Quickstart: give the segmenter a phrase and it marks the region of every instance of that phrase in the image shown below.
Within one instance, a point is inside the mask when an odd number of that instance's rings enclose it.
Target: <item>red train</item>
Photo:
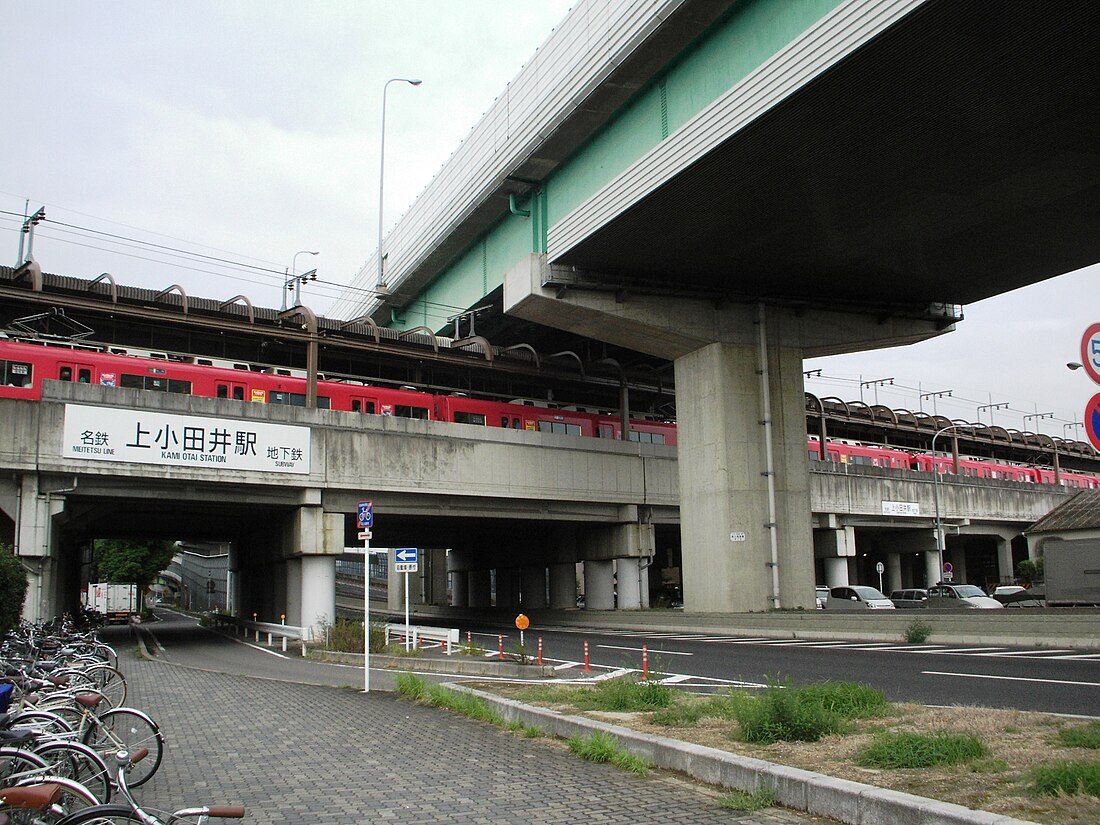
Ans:
[[[933,468],[941,474],[956,474],[954,458],[949,455],[916,453],[885,446],[829,441],[826,445],[827,460],[835,463],[874,466],[932,472]],[[969,477],[1009,480],[1030,483],[1055,484],[1054,470],[990,459],[959,456],[958,475]],[[1060,471],[1058,481],[1064,486],[1086,489],[1100,488],[1100,476],[1072,471]],[[819,441],[815,438],[810,438],[807,445],[810,461],[820,460]]]
[[[45,345],[0,339],[0,397],[40,399],[43,379],[47,379],[292,406],[305,406],[306,384],[304,374],[281,368],[224,362],[206,358],[130,351]],[[475,399],[460,395],[436,395],[411,388],[390,388],[348,379],[334,380],[330,377],[317,382],[317,407],[323,409],[548,432],[579,436],[620,439],[622,427],[619,418],[597,412],[546,406],[530,402],[499,402]],[[676,444],[676,428],[673,422],[640,419],[631,420],[629,440],[661,444]]]
[[[306,382],[303,373],[275,367],[217,361],[206,358],[132,351],[48,345],[0,339],[0,397],[40,399],[42,380],[47,379],[274,404],[305,406]],[[547,406],[532,402],[503,402],[475,399],[460,395],[436,395],[411,388],[390,388],[330,376],[318,381],[317,407],[355,413],[384,415],[612,439],[621,438],[621,420],[609,413]],[[943,455],[933,456],[885,446],[832,440],[826,444],[827,459],[839,464],[865,465],[904,470],[955,472],[953,458]],[[968,457],[959,459],[960,475],[1054,484],[1053,470]],[[632,418],[629,441],[676,445],[676,426],[674,422]],[[1060,472],[1060,482],[1068,487],[1100,488],[1100,476],[1074,472]],[[806,442],[810,461],[819,460],[819,443],[813,436]]]

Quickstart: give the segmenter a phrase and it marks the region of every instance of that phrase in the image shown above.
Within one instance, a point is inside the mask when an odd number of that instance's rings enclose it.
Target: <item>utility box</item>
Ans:
[[[108,622],[125,622],[140,612],[140,606],[137,583],[89,583],[85,596],[85,607],[98,612],[105,616]]]
[[[1049,540],[1043,543],[1045,590],[1046,604],[1051,605],[1100,605],[1100,538],[1068,540]]]

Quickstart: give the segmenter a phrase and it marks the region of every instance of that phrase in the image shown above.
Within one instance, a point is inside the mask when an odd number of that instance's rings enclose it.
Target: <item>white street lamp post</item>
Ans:
[[[938,577],[942,577],[943,572],[945,544],[940,514],[939,479],[940,471],[937,463],[936,440],[941,434],[947,431],[956,429],[959,425],[949,425],[940,429],[934,434],[931,442],[934,498],[936,545],[938,558]],[[930,586],[935,583],[929,582]]]
[[[389,84],[396,82],[407,83],[413,86],[418,86],[423,82],[419,79],[397,78],[392,78],[384,83],[381,122],[380,159],[379,188],[378,226],[378,275],[376,287],[376,291],[381,292],[389,291],[385,283],[383,242],[383,216],[384,194],[384,155],[386,111],[386,96]]]
[[[299,255],[306,254],[315,256],[320,253],[316,251],[301,250],[295,253],[292,260],[292,266],[286,277],[284,284],[282,306],[283,312],[288,308],[287,295],[293,287],[295,290],[295,305],[300,304],[300,283],[296,276],[296,260]]]

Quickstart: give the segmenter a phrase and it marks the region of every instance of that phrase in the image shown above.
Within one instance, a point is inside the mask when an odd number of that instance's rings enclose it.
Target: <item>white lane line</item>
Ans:
[[[967,654],[976,653],[983,651],[1006,651],[1006,648],[994,647],[971,647],[967,648],[951,648],[931,650],[926,650],[914,651],[915,653],[924,654],[938,654],[942,653],[947,654],[963,653]]]
[[[1021,657],[1048,658],[1044,654],[1050,653],[1057,654],[1073,653],[1073,649],[1067,649],[1063,650],[1036,650],[1008,651],[997,653],[978,653],[977,656],[990,657]]]
[[[1100,682],[1090,682],[1037,678],[1004,676],[980,674],[928,671],[923,671],[921,675],[933,675],[1006,681],[1012,681],[1068,685],[1094,687],[1100,687]]]
[[[694,677],[687,675],[675,675],[658,680],[663,684],[676,684],[694,679]]]
[[[1068,655],[1064,656],[1062,655],[1047,657],[1056,660],[1072,660],[1095,661],[1100,660],[1100,654],[1079,654],[1075,655]]]
[[[651,649],[647,649],[649,653],[664,655],[687,656],[692,656],[696,654],[688,652],[684,652],[661,650]],[[637,647],[633,647],[606,645],[596,645],[597,648],[641,652],[643,648]]]

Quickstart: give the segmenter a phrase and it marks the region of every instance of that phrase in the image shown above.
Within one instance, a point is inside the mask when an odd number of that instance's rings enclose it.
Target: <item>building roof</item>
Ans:
[[[1051,511],[1028,528],[1025,532],[1029,533],[1090,529],[1100,529],[1100,488],[1083,490]]]

